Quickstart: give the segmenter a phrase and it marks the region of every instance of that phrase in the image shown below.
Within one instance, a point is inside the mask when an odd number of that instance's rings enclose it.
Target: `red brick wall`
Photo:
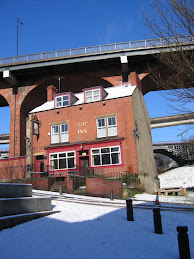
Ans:
[[[52,101],[54,99],[54,95],[58,93],[57,89],[52,85],[51,85],[47,87],[47,101]]]
[[[94,178],[86,178],[86,190],[88,195],[102,197],[110,197],[110,191],[113,190],[113,194],[114,198],[122,198],[122,181],[120,180],[104,180],[104,178],[102,177],[98,177]]]
[[[50,191],[52,185],[54,184],[55,180],[54,178],[43,179],[39,178],[36,178],[32,179],[24,179],[17,181],[19,183],[30,184],[32,184],[32,188],[34,189],[41,190]],[[16,182],[15,180],[11,182]]]
[[[117,119],[117,124],[118,138],[123,138],[125,139],[119,143],[121,143],[124,156],[123,157],[122,165],[118,166],[113,166],[112,169],[105,166],[101,167],[107,172],[112,172],[113,169],[115,173],[116,172],[123,172],[127,170],[133,173],[138,173],[138,167],[136,145],[134,135],[134,121],[133,114],[132,97],[124,97],[126,98],[121,98],[97,102],[88,104],[82,104],[80,110],[80,106],[74,106],[63,108],[50,110],[48,111],[36,113],[37,117],[41,124],[40,131],[39,139],[37,140],[36,136],[33,137],[33,152],[36,153],[44,152],[46,150],[43,148],[50,146],[51,142],[51,124],[55,123],[64,122],[68,122],[69,126],[69,140],[70,144],[86,142],[98,140],[99,141],[101,139],[97,139],[96,117],[101,117],[109,115],[116,115]],[[81,122],[87,122],[87,126],[75,126]],[[84,130],[85,128],[85,133],[80,133],[80,130]],[[48,153],[46,157],[49,157]]]
[[[0,160],[0,179],[18,179],[25,178],[26,176],[26,157],[19,157],[17,158],[13,158]]]
[[[73,193],[73,179],[67,179],[67,192],[69,193]]]

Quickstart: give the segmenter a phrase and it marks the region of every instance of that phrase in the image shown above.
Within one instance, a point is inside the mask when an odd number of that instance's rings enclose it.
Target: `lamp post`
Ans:
[[[17,17],[17,47],[16,56],[18,56],[18,39],[19,27],[20,23],[22,26],[23,24],[21,21],[19,17]]]

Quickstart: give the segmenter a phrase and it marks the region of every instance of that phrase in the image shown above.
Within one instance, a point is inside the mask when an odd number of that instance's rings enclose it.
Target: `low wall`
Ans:
[[[41,190],[50,191],[51,187],[54,183],[55,182],[55,178],[45,178],[47,179],[41,178],[34,178],[32,179],[22,179],[18,180],[17,179],[17,183],[32,184],[32,188],[34,189]],[[12,182],[16,182],[16,181],[13,180]]]
[[[102,177],[96,177],[92,178],[86,178],[86,191],[88,195],[102,197],[110,197],[110,191],[113,190],[113,197],[116,198],[122,198],[122,181],[118,179],[110,180],[106,180]]]
[[[69,193],[73,193],[74,189],[73,191],[73,179],[69,178],[71,179],[67,179],[67,192]]]
[[[0,217],[14,215],[19,214],[36,212],[45,211],[50,211],[51,209],[51,198],[49,197],[21,197],[23,198],[5,199],[0,199]]]
[[[86,191],[87,195],[101,197],[110,197],[110,191],[113,190],[113,197],[116,198],[122,198],[122,183],[121,179],[115,179],[107,180],[103,178],[103,176],[99,177],[96,177],[86,178]],[[73,193],[73,180],[74,179],[70,178],[68,179],[67,180],[67,192],[69,193]]]
[[[26,197],[32,197],[32,185],[30,184],[23,184],[5,183],[0,183],[0,198],[9,198]]]
[[[0,179],[17,179],[26,178],[26,157],[16,157],[14,158],[4,159],[0,160]]]

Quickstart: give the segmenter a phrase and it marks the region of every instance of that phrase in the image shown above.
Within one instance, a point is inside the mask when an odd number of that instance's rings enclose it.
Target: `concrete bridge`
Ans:
[[[194,124],[194,112],[192,112],[192,113],[169,116],[153,118],[150,119],[151,130],[152,129],[166,127],[182,125],[189,124]]]
[[[103,45],[81,48],[41,53],[0,59],[0,107],[9,106],[11,112],[10,135],[9,139],[10,143],[9,153],[10,157],[21,156],[26,155],[26,143],[25,139],[26,133],[26,118],[29,112],[36,107],[42,105],[46,100],[46,87],[52,84],[58,86],[59,82],[55,78],[62,78],[59,89],[62,92],[72,91],[73,92],[80,92],[83,88],[87,88],[96,85],[100,85],[104,87],[115,86],[128,82],[134,85],[134,73],[132,78],[131,74],[135,71],[136,81],[141,83],[141,89],[143,94],[157,90],[156,86],[149,76],[148,67],[161,66],[161,73],[164,77],[169,72],[157,62],[155,54],[160,52],[164,47],[168,52],[168,48],[162,39],[153,39],[155,40],[138,41]],[[183,45],[183,49],[194,49],[194,40],[189,36],[182,39]]]

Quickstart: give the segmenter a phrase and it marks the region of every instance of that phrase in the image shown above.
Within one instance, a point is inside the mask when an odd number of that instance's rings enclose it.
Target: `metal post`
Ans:
[[[190,253],[189,241],[187,231],[188,231],[188,227],[186,226],[177,226],[178,237],[179,253],[180,259],[189,259],[191,258]]]
[[[113,190],[110,190],[110,200],[113,200]]]
[[[155,233],[159,234],[163,234],[162,229],[161,217],[160,212],[160,208],[154,208],[153,210],[154,216],[153,214],[154,222]]]
[[[128,199],[126,200],[127,208],[127,220],[130,221],[134,221],[133,212],[132,199]]]
[[[62,195],[62,186],[60,184],[59,189],[59,194]]]

